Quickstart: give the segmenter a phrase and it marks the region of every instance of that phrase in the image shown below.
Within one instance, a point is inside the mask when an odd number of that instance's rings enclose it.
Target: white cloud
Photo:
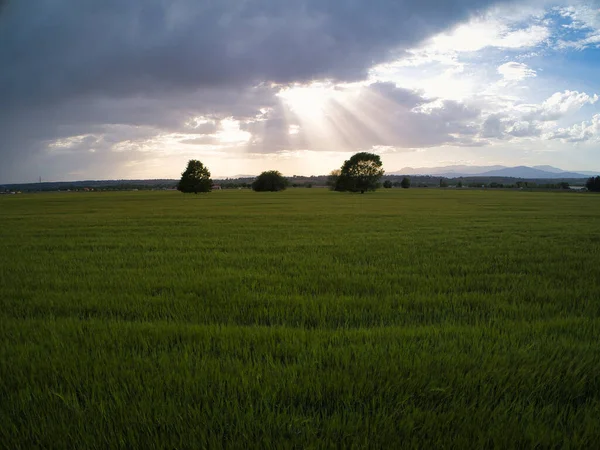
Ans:
[[[600,8],[594,8],[587,4],[579,4],[576,6],[572,6],[556,8],[555,11],[562,17],[571,21],[570,23],[562,26],[563,30],[564,29],[581,33],[574,38],[565,37],[557,42],[557,46],[564,49],[569,48],[574,48],[578,50],[583,50],[589,47],[600,47]]]
[[[544,25],[538,24],[529,26],[525,28],[519,28],[516,24],[497,18],[486,17],[473,19],[468,23],[462,25],[447,33],[442,33],[432,38],[423,50],[435,53],[474,52],[489,47],[494,47],[502,49],[521,49],[535,47],[546,41],[551,35],[550,30]]]
[[[531,77],[536,77],[536,71],[530,68],[524,63],[512,62],[507,63],[503,64],[497,68],[498,73],[500,73],[505,81],[519,81]]]
[[[226,144],[244,143],[249,141],[251,138],[251,133],[240,128],[240,121],[232,119],[225,119],[220,122],[220,129],[216,136],[221,143]]]
[[[520,121],[515,121],[506,131],[509,135],[520,138],[527,137],[535,137],[541,135],[542,131],[536,122]]]
[[[587,4],[581,3],[575,6],[560,7],[555,9],[563,18],[566,18],[572,20],[570,24],[563,27],[582,30],[589,29],[600,29],[600,9]]]
[[[566,90],[562,92],[557,92],[539,104],[519,104],[517,99],[506,105],[504,109],[489,113],[481,126],[479,137],[484,138],[489,138],[501,140],[508,140],[526,138],[535,138],[539,141],[546,139],[561,139],[566,142],[572,142],[590,139],[596,132],[597,120],[593,119],[591,123],[585,123],[567,128],[557,128],[557,121],[568,118],[576,113],[584,106],[596,103],[599,99],[598,94],[590,95],[584,92]]]
[[[75,148],[83,144],[87,143],[96,142],[98,138],[91,134],[84,134],[82,135],[72,136],[67,138],[57,139],[47,144],[48,149],[70,149]]]
[[[489,65],[495,65],[503,78],[497,87],[502,89],[508,85],[536,75],[536,71],[518,60],[526,55],[531,58],[539,52],[539,48],[549,42],[552,36],[551,23],[544,18],[544,10],[523,6],[517,10],[504,8],[492,10],[483,15],[479,15],[451,30],[437,34],[418,47],[408,50],[401,59],[376,66],[370,71],[371,79],[377,81],[392,81],[406,87],[421,89],[429,96],[458,100],[463,100],[477,96],[484,92],[501,95],[492,85],[497,82],[489,70]],[[501,62],[493,61],[497,57]]]
[[[495,17],[489,15],[476,18],[448,32],[441,33],[429,39],[421,46],[407,50],[407,54],[399,60],[378,65],[371,70],[371,75],[380,80],[393,75],[399,69],[406,67],[417,67],[437,63],[448,66],[446,76],[464,72],[465,63],[459,61],[460,54],[480,51],[487,48],[494,48],[508,50],[530,49],[544,43],[551,36],[551,32],[545,24],[537,24],[522,28],[520,24],[523,17]],[[528,20],[539,20],[531,16]]]
[[[547,99],[540,105],[532,107],[529,105],[524,107],[532,109],[524,116],[529,120],[554,121],[574,113],[581,109],[586,104],[593,104],[597,102],[599,98],[597,94],[589,95],[583,92],[565,90],[564,92],[557,92]]]
[[[595,114],[590,121],[585,121],[567,128],[560,128],[556,131],[548,134],[547,139],[559,139],[564,142],[571,143],[587,141],[600,141],[600,114]]]

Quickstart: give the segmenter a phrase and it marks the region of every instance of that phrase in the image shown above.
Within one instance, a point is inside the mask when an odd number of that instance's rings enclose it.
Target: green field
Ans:
[[[594,194],[423,189],[392,189],[364,195],[335,193],[320,189],[293,189],[280,193],[226,191],[190,196],[175,192],[71,193],[0,196],[0,446],[6,448],[407,448],[596,448],[600,439],[600,196]]]

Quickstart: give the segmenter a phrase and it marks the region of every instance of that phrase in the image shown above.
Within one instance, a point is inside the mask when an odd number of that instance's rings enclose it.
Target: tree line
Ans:
[[[389,188],[396,187],[411,188],[411,181],[409,177],[387,179],[381,185],[380,181],[384,174],[383,166],[379,155],[365,152],[359,152],[344,162],[340,169],[335,170],[330,173],[325,183],[331,190],[342,192],[358,192],[362,193],[375,190],[380,187]],[[418,176],[416,186],[420,187],[436,186],[442,187],[501,188],[509,189],[514,188],[537,189],[570,189],[569,183],[565,181],[555,182],[535,182],[529,181],[501,182],[488,180],[470,179],[460,179],[453,186],[449,186],[448,180],[443,178],[424,177],[431,181],[419,182]],[[192,193],[211,192],[213,185],[210,172],[199,160],[190,160],[177,185],[177,189],[185,193]],[[284,190],[290,186],[290,181],[277,170],[269,170],[262,173],[254,179],[245,179],[241,182],[226,183],[226,187],[236,187],[251,188],[256,191],[268,191],[275,192]],[[600,192],[600,176],[590,178],[585,185],[588,191]],[[302,184],[293,183],[293,187],[303,186],[312,187],[313,183],[308,181]],[[321,177],[310,177],[315,179]]]
[[[328,184],[332,190],[344,192],[358,192],[362,193],[376,190],[379,186],[379,181],[384,174],[383,166],[380,156],[372,153],[362,152],[353,155],[350,159],[345,161],[340,169],[331,173],[328,180]],[[211,192],[213,184],[209,170],[200,160],[190,160],[177,186],[178,190],[185,193],[194,193]],[[254,191],[263,192],[269,191],[274,192],[285,190],[290,183],[279,171],[270,170],[261,173],[252,183],[251,187]]]

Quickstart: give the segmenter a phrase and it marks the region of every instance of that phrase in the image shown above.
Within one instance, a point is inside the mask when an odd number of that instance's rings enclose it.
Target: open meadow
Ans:
[[[360,448],[596,448],[600,439],[600,195],[577,193],[423,189],[387,189],[364,195],[329,192],[324,189],[291,189],[277,194],[235,190],[188,196],[177,192],[62,193],[0,196],[0,447],[9,448]]]

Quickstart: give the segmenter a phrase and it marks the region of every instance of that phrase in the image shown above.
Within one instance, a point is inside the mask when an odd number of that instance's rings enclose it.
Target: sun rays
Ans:
[[[253,117],[201,118],[190,123],[190,127],[199,133],[193,137],[178,136],[177,152],[186,153],[193,149],[214,158],[228,154],[228,159],[271,160],[290,170],[325,173],[331,170],[329,161],[335,161],[334,166],[349,153],[385,148],[385,153],[393,152],[403,140],[401,133],[410,131],[410,125],[404,124],[403,117],[415,106],[402,99],[387,98],[390,90],[394,94],[396,87],[391,85],[372,85],[364,83],[336,84],[329,82],[317,83],[273,86],[276,102],[265,103]],[[311,160],[310,164],[303,160]]]
[[[283,88],[277,95],[289,108],[292,113],[299,117],[312,120],[321,120],[326,113],[326,111],[336,92],[324,83],[314,83],[309,85],[297,85]]]
[[[383,144],[392,140],[393,133],[390,129],[391,116],[395,105],[363,84],[336,85],[329,83],[313,83],[306,85],[296,85],[285,87],[278,93],[284,117],[288,124],[291,148],[299,148],[294,139],[301,138],[306,146],[315,150],[328,150],[340,152],[348,152]]]

